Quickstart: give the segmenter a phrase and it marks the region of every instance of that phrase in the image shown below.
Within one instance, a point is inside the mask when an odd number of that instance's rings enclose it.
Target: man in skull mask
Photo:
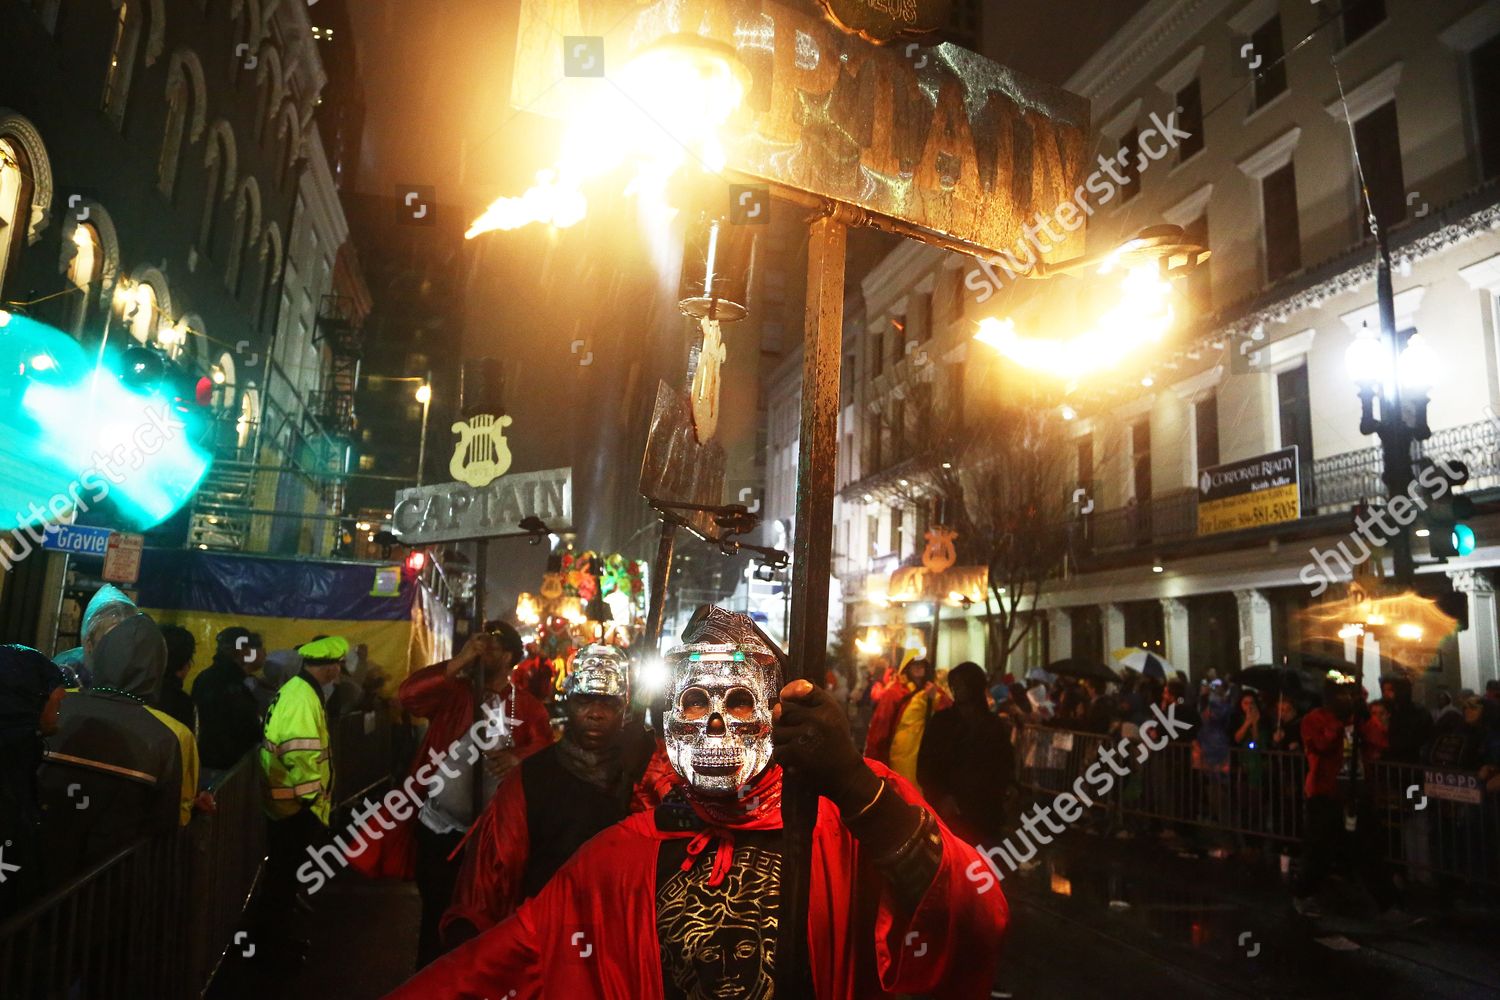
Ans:
[[[392,995],[401,998],[496,996],[610,998],[769,997],[773,994],[782,871],[781,767],[793,768],[802,784],[821,795],[812,841],[808,941],[813,993],[819,1000],[845,1000],[895,993],[956,997],[984,996],[990,985],[1009,912],[1002,892],[976,851],[946,830],[910,784],[882,765],[862,759],[851,740],[847,718],[825,691],[801,679],[782,687],[780,662],[747,616],[707,607],[698,613],[668,658],[673,677],[665,730],[670,763],[684,780],[682,790],[649,813],[637,813],[593,838],[516,914],[424,970]]]
[[[654,739],[642,726],[629,724],[629,660],[613,646],[594,644],[578,652],[563,687],[566,721],[561,740],[529,756],[505,778],[465,841],[463,861],[443,923],[443,943],[454,947],[509,916],[520,902],[537,894],[556,872],[588,839],[627,816],[633,787],[640,778],[654,749]]]

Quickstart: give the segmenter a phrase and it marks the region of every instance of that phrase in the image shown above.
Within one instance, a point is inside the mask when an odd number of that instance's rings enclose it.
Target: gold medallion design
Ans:
[[[729,872],[719,886],[709,885],[714,849],[712,844],[687,872],[674,871],[657,890],[657,924],[665,976],[687,1000],[765,1000],[774,994],[774,960],[781,867],[780,854],[752,846],[737,846]]]

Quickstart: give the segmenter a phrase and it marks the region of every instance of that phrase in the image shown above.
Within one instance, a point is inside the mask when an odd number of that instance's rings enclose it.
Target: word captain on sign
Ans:
[[[455,482],[399,491],[392,516],[392,532],[405,544],[419,544],[490,536],[501,532],[514,531],[522,519],[535,515],[550,527],[571,524],[571,468],[506,475],[479,489]]]

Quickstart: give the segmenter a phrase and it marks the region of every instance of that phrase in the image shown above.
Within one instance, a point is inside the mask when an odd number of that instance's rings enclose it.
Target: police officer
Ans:
[[[280,688],[269,709],[259,756],[267,790],[265,809],[270,820],[268,831],[268,867],[265,900],[267,915],[273,920],[284,919],[297,895],[296,871],[311,845],[326,841],[332,803],[333,774],[330,759],[330,743],[322,691],[336,680],[350,648],[343,637],[329,636],[312,641],[297,649],[303,668]],[[275,936],[288,936],[284,922]]]

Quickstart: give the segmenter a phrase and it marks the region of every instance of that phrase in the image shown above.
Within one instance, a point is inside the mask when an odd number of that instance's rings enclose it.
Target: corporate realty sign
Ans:
[[[572,527],[571,468],[558,469],[501,476],[479,488],[456,482],[407,489],[398,492],[392,516],[392,533],[405,545],[418,545],[485,538],[519,532],[519,521],[532,515],[540,519],[549,529],[561,531]]]
[[[1293,446],[1276,452],[1237,462],[1211,467],[1202,472],[1199,480],[1198,535],[1208,535],[1294,521],[1300,517],[1300,502],[1298,448]]]

